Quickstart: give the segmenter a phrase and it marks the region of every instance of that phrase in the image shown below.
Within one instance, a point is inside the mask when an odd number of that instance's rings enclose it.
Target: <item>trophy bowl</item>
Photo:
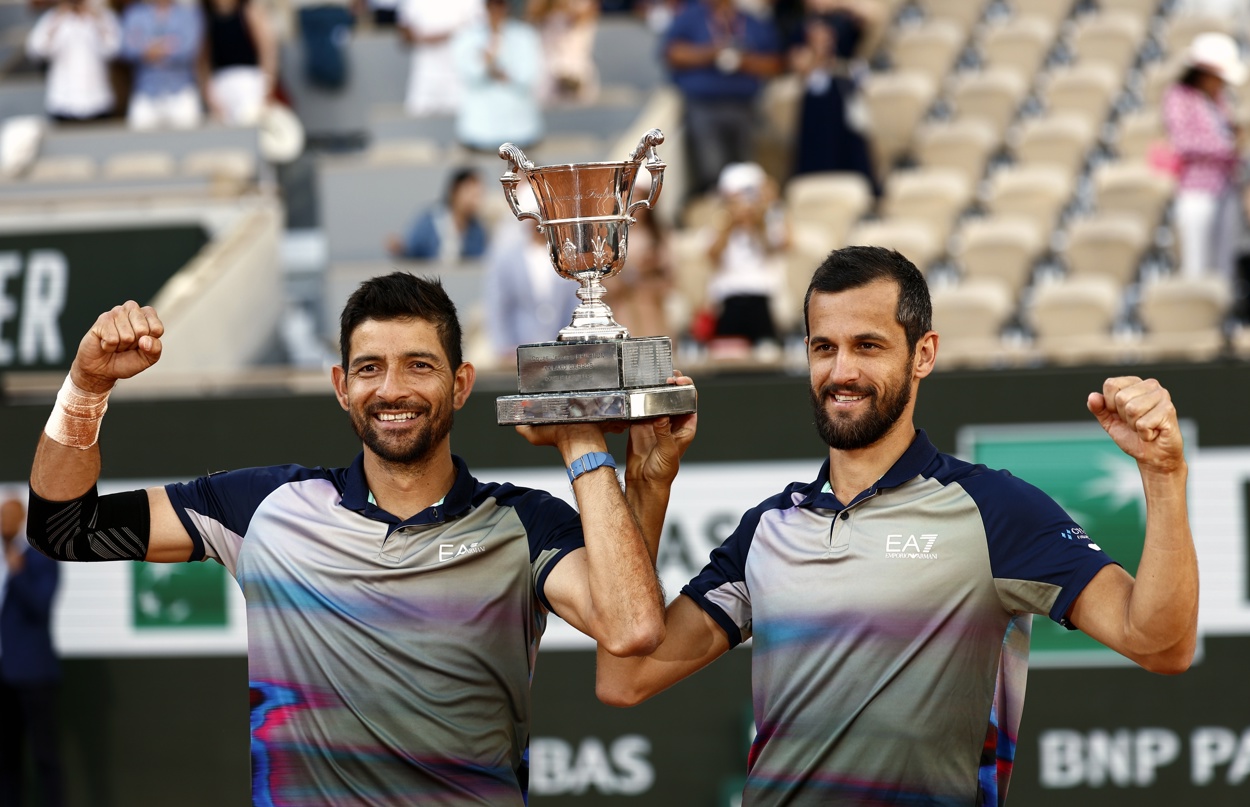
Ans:
[[[501,146],[498,154],[510,164],[501,179],[506,198],[516,218],[533,220],[545,235],[553,268],[562,277],[578,281],[578,305],[568,326],[560,330],[554,341],[520,346],[517,352],[519,395],[497,398],[497,419],[500,425],[635,419],[695,412],[695,387],[665,384],[672,373],[672,345],[668,337],[630,338],[627,330],[615,320],[603,298],[605,291],[602,281],[619,273],[626,261],[628,228],[637,209],[653,206],[661,190],[665,165],[655,150],[665,139],[658,128],[647,131],[627,161],[572,164],[537,167],[511,143]],[[522,210],[516,193],[522,175],[534,191],[537,211]],[[635,181],[642,166],[652,175],[651,189],[646,199],[632,200]]]

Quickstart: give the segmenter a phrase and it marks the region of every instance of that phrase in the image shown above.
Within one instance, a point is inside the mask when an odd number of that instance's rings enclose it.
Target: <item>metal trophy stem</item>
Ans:
[[[643,137],[627,161],[536,167],[514,144],[504,144],[498,152],[510,165],[501,178],[506,200],[518,219],[533,219],[546,237],[553,268],[560,276],[580,282],[577,296],[581,302],[554,342],[525,345],[518,348],[518,380],[521,394],[497,399],[498,423],[505,424],[631,419],[695,412],[695,388],[664,383],[672,373],[671,342],[667,337],[630,338],[626,329],[616,322],[603,297],[606,290],[602,281],[619,273],[626,261],[628,225],[634,222],[633,213],[642,207],[651,208],[660,194],[665,166],[655,150],[665,139],[659,129],[651,129]],[[537,198],[538,211],[521,210],[516,190],[523,174]],[[644,166],[653,178],[647,199],[630,201],[639,168]]]

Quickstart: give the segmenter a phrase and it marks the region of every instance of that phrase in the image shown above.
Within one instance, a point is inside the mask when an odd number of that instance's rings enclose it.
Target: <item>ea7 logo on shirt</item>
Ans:
[[[485,552],[484,541],[475,541],[468,544],[463,543],[458,545],[448,543],[439,545],[439,563],[455,559],[467,554]]]
[[[937,534],[927,534],[915,535],[889,534],[886,538],[886,557],[904,559],[935,559],[939,556],[932,551],[938,538]]]

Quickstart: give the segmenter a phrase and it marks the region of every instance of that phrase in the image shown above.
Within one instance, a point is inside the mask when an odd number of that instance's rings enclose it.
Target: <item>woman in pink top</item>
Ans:
[[[1227,85],[1243,83],[1247,70],[1240,60],[1236,42],[1225,34],[1209,33],[1196,37],[1186,53],[1184,74],[1166,93],[1163,102],[1163,117],[1172,148],[1180,164],[1174,219],[1180,243],[1182,275],[1195,278],[1213,271],[1232,281],[1241,214],[1237,198],[1239,155],[1242,136],[1224,92]]]

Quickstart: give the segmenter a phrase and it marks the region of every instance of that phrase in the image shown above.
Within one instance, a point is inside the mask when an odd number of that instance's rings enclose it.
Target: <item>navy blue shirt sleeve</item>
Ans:
[[[206,556],[206,541],[209,548],[215,547],[213,529],[221,529],[240,537],[246,534],[251,518],[259,506],[274,490],[292,481],[318,472],[313,470],[293,465],[253,468],[213,474],[185,483],[168,484],[165,489],[176,513],[193,542],[192,561],[204,560]]]
[[[790,502],[788,492],[771,498],[745,514],[731,535],[711,553],[708,563],[701,572],[684,587],[681,593],[693,599],[726,633],[732,648],[751,638],[753,622],[750,595],[746,582],[746,565],[750,547],[764,513]]]
[[[544,592],[545,583],[552,569],[569,553],[584,546],[584,537],[580,516],[572,506],[544,491],[503,485],[495,494],[500,502],[514,507],[526,530],[529,543],[531,564],[535,565],[535,592],[542,606],[549,611],[554,611]]]
[[[1056,502],[1041,490],[1003,471],[986,470],[959,482],[977,504],[984,522],[993,576],[997,580],[1035,581],[1057,587],[1059,591],[1047,610],[1052,620],[1072,629],[1066,617],[1074,601],[1091,579],[1105,566],[1115,563]]]

